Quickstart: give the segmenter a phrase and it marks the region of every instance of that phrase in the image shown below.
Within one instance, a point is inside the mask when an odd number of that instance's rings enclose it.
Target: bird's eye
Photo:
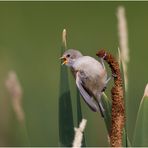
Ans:
[[[68,53],[66,57],[70,57],[70,53],[69,55]]]

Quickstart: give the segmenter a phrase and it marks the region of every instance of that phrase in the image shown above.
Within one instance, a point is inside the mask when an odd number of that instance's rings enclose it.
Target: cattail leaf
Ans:
[[[73,116],[72,109],[71,98],[69,85],[68,74],[67,68],[66,66],[62,66],[61,68],[60,75],[60,84],[59,101],[59,140],[60,146],[65,147],[71,147],[74,137],[74,129]],[[61,50],[61,54],[63,54],[63,53],[66,48],[66,39],[63,39],[65,37],[66,37],[66,30],[63,30],[63,38],[62,37],[63,43]]]
[[[81,103],[80,99],[81,99],[78,89],[77,90],[77,123],[78,127],[80,123],[81,122],[83,117],[82,116]],[[82,147],[86,147],[86,143],[85,134],[83,134]]]
[[[110,133],[111,125],[111,101],[105,94],[104,92],[103,94],[102,103],[105,110],[104,119],[108,133]]]
[[[142,147],[148,147],[148,96],[144,96],[141,101],[138,112],[137,117],[135,128],[133,140],[133,145],[131,146]]]
[[[122,142],[122,146],[125,147],[131,147],[131,143],[128,137],[128,135],[125,127],[124,126],[123,131]]]
[[[77,90],[77,125],[78,127],[82,119],[82,114],[81,105],[80,98],[81,100],[80,95],[78,89]]]

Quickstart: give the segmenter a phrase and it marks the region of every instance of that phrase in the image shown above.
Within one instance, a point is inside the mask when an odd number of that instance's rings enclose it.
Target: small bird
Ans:
[[[102,93],[103,93],[109,80],[108,78],[107,80],[107,73],[103,61],[102,64],[95,59],[89,56],[84,56],[77,50],[73,49],[69,49],[65,51],[60,59],[64,61],[63,62],[62,65],[66,64],[65,65],[71,68],[71,70],[75,78],[77,87],[82,97],[91,110],[95,112],[99,112],[100,111],[102,117],[104,117],[104,109],[101,100]]]

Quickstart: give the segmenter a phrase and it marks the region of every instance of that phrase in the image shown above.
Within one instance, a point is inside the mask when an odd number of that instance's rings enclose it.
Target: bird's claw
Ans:
[[[102,59],[106,59],[104,58],[107,56],[106,51],[104,55],[102,58]]]
[[[117,75],[114,73],[111,75],[115,78],[117,78]]]

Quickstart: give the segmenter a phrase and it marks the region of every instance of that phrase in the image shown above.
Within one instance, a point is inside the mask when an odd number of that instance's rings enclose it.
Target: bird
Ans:
[[[90,56],[83,56],[81,52],[75,49],[69,49],[65,51],[60,59],[63,60],[62,65],[64,65],[68,66],[71,70],[76,81],[76,85],[81,95],[85,102],[89,107],[92,111],[96,112],[100,112],[102,117],[104,117],[105,110],[102,104],[102,102],[101,97],[106,88],[106,86],[109,80],[109,78],[107,78],[107,72],[102,59],[101,62],[101,63],[94,58]]]

